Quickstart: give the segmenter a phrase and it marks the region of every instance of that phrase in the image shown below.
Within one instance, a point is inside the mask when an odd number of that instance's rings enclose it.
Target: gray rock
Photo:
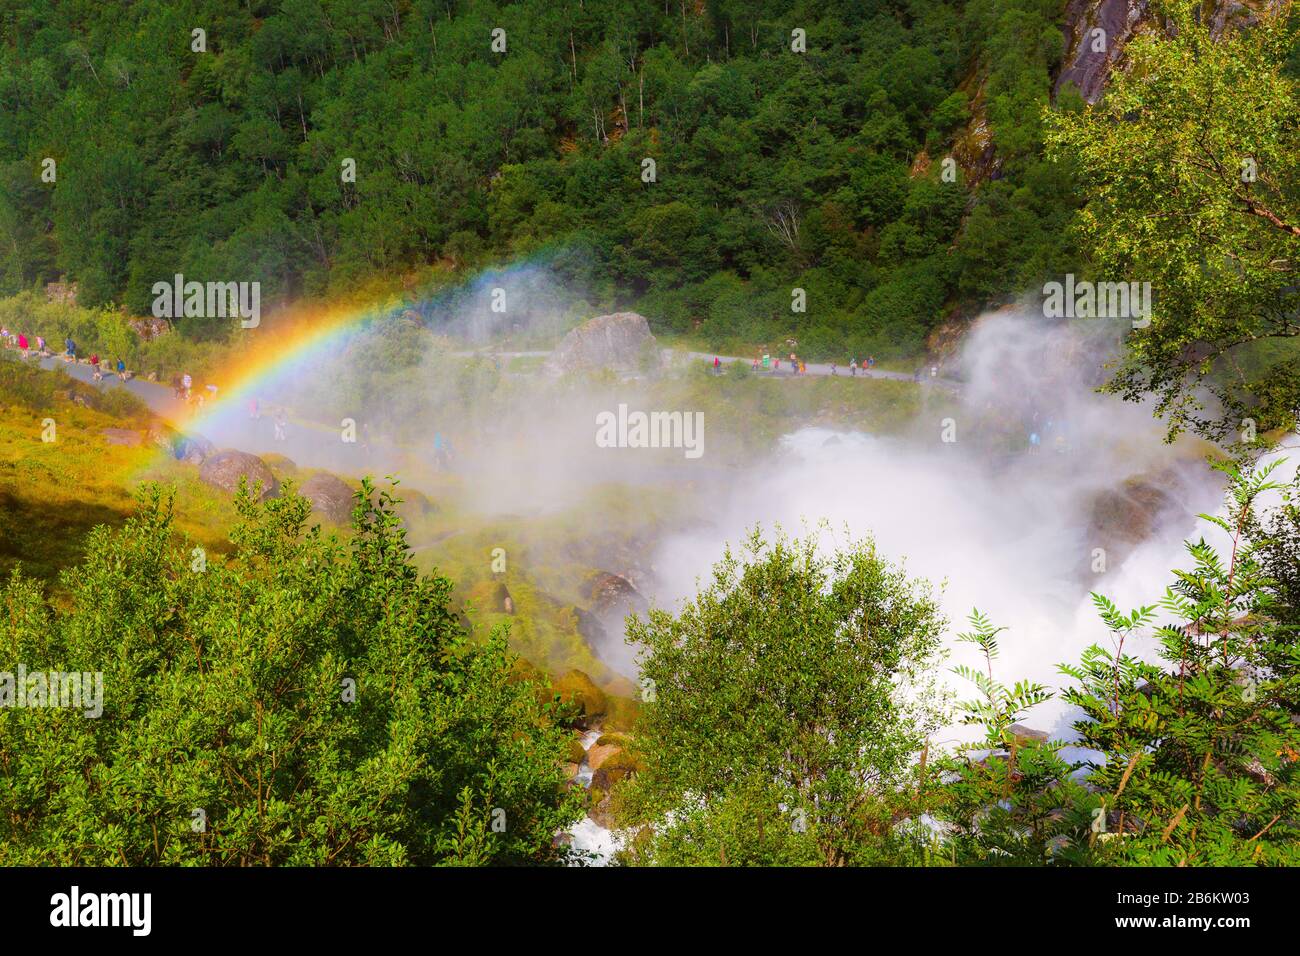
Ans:
[[[246,477],[250,493],[260,482],[260,492],[256,492],[260,501],[276,496],[279,491],[279,483],[263,460],[257,456],[231,449],[227,449],[206,457],[200,468],[199,477],[205,483],[232,494],[237,491],[241,477]]]
[[[659,351],[645,316],[631,312],[622,312],[597,317],[570,331],[547,360],[545,369],[552,374],[562,374],[582,370],[608,368],[624,371],[641,371],[648,365],[658,365]]]
[[[350,522],[354,504],[352,488],[338,477],[327,472],[318,472],[306,481],[299,490],[299,494],[310,501],[314,512],[323,519],[339,524],[346,524]]]

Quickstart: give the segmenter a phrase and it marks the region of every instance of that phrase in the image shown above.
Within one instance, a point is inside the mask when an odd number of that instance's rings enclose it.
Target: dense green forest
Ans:
[[[381,276],[414,276],[532,258],[596,301],[635,304],[664,332],[701,331],[713,341],[756,341],[793,334],[809,354],[909,353],[952,307],[1020,290],[1073,262],[1065,227],[1075,204],[1066,169],[1041,159],[1041,118],[1063,43],[1056,0],[659,3],[655,0],[482,2],[313,0],[117,4],[4,1],[0,6],[0,290],[9,294],[65,275],[80,283],[82,305],[118,302],[137,315],[149,312],[152,284],[178,273],[198,279],[260,280],[265,301],[340,294]],[[794,288],[806,290],[806,312],[791,311]],[[41,179],[47,157],[54,160],[54,182]]]

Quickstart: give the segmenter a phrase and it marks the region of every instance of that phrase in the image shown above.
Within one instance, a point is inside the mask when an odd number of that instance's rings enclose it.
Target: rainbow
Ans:
[[[528,282],[547,270],[543,260],[551,253],[543,251],[508,265],[491,267],[466,280],[437,287],[413,300],[411,296],[389,291],[360,305],[356,299],[335,304],[300,303],[266,317],[259,328],[239,333],[247,336],[246,344],[223,355],[221,370],[207,379],[195,379],[192,392],[205,398],[203,405],[178,405],[168,419],[180,432],[215,437],[248,413],[254,399],[265,409],[267,400],[273,401],[282,383],[297,381],[315,374],[356,337],[378,321],[413,310],[426,323],[430,314],[458,315],[457,298],[483,296],[491,287],[517,281]],[[295,427],[327,428],[322,422],[294,419]],[[206,389],[209,383],[218,387],[215,396]]]
[[[343,347],[373,321],[393,311],[392,304],[361,307],[341,307],[294,314],[282,314],[265,330],[257,330],[244,348],[232,354],[232,359],[213,383],[218,386],[216,397],[205,401],[202,406],[184,406],[174,424],[182,431],[201,434],[220,426],[231,416],[242,413],[253,400],[263,399],[276,383],[310,374],[322,364],[322,360]],[[195,380],[193,393],[206,395],[206,382]]]

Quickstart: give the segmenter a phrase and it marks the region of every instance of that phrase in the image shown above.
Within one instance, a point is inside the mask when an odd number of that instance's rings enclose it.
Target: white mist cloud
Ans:
[[[941,603],[957,634],[974,607],[1011,629],[1000,637],[1002,654],[994,674],[1006,682],[1026,678],[1060,686],[1056,667],[1106,635],[1087,592],[1099,590],[1124,607],[1153,603],[1162,595],[1173,568],[1187,565],[1182,540],[1200,532],[1195,514],[1216,508],[1222,486],[1190,441],[1171,447],[1148,410],[1093,391],[1111,331],[1097,323],[1051,324],[1019,309],[983,316],[964,343],[959,365],[966,380],[954,421],[956,441],[944,443],[942,420],[924,411],[910,437],[887,438],[810,428],[788,436],[770,464],[749,473],[724,499],[712,502],[712,524],[666,540],[654,561],[662,586],[655,598],[670,606],[695,592],[698,577],[720,557],[724,541],[738,542],[748,527],[781,525],[788,533],[818,532],[827,548],[871,534],[884,554],[904,563],[909,573],[944,585]],[[1065,708],[1055,701],[1036,710],[1032,723],[1045,729],[1065,731]],[[1110,521],[1097,521],[1098,499],[1112,502]],[[1092,570],[1097,548],[1105,550],[1106,573]],[[1036,454],[1027,449],[1031,431],[1041,438]],[[974,663],[962,646],[952,660]],[[1133,527],[1136,516],[1150,522],[1150,528]],[[1132,504],[1114,504],[1120,495],[1132,496]]]

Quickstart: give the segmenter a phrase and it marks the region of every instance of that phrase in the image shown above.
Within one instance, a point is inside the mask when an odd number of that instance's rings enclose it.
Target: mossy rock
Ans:
[[[606,759],[601,768],[613,772],[622,772],[626,775],[639,772],[643,769],[643,765],[633,752],[624,748]]]
[[[580,740],[575,737],[570,737],[568,743],[569,747],[566,759],[569,763],[579,764],[585,759],[586,753]]]
[[[578,711],[577,718],[581,725],[588,726],[606,713],[608,703],[606,695],[584,672],[575,669],[569,671],[553,683],[553,688],[563,703],[577,707]]]
[[[620,750],[610,756],[593,772],[592,783],[592,788],[599,788],[603,790],[610,790],[617,784],[636,773],[640,768],[640,764],[628,751]]]
[[[630,735],[622,732],[608,732],[601,735],[596,741],[596,745],[609,745],[624,749],[628,748],[632,739]]]
[[[641,705],[639,700],[620,696],[608,696],[605,712],[605,718],[602,725],[605,731],[610,733],[630,731],[634,725]]]

